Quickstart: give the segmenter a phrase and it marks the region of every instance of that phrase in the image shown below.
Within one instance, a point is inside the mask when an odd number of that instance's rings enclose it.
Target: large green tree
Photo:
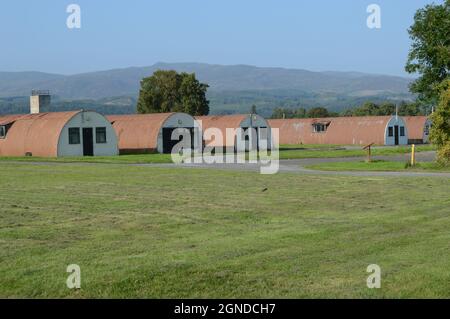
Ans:
[[[408,31],[412,40],[412,45],[410,50],[406,67],[406,71],[410,73],[417,73],[421,76],[411,84],[411,91],[418,94],[420,100],[430,103],[435,104],[439,97],[439,86],[445,79],[449,77],[450,63],[450,0],[446,0],[440,5],[434,4],[428,5],[416,12],[414,19],[414,23]]]
[[[431,118],[433,123],[432,125],[430,137],[432,142],[438,147],[438,162],[444,165],[450,165],[450,79],[443,82],[439,87],[440,91],[440,100],[436,112],[434,112]]]
[[[209,102],[206,97],[208,85],[200,82],[196,79],[195,74],[181,73],[175,71],[157,70],[152,76],[145,78],[141,81],[141,87],[139,97],[137,104],[137,109],[139,113],[153,113],[176,112],[184,112],[194,116],[201,115],[207,115],[209,112]]]

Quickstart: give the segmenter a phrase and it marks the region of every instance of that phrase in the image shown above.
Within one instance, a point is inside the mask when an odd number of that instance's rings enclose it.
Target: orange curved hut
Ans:
[[[63,112],[55,112],[20,115],[12,115],[0,116],[0,156],[30,156],[47,157],[70,156],[102,156],[115,155],[118,153],[116,136],[109,122],[101,115],[95,112],[79,110],[81,111]]]
[[[279,129],[280,144],[325,144],[348,145],[366,145],[372,143],[379,145],[406,145],[408,142],[408,130],[405,122],[401,117],[391,116],[368,116],[364,117],[347,117],[325,118],[299,119],[284,119],[268,120],[271,127]]]
[[[432,125],[432,121],[426,116],[407,116],[403,117],[405,121],[408,128],[408,134],[409,144],[426,144],[430,142],[429,138],[430,130]]]
[[[176,128],[183,128],[188,130],[191,136],[190,145],[196,150],[201,143],[201,136],[198,125],[193,117],[184,113],[154,113],[150,114],[114,115],[106,116],[111,123],[118,137],[119,150],[121,154],[128,154],[151,153],[157,152],[162,153],[171,153],[173,146],[178,143],[181,139],[172,139],[172,134]]]

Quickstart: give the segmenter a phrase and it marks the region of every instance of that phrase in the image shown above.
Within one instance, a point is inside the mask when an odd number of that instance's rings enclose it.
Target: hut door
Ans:
[[[399,145],[399,127],[397,124],[394,128],[395,141],[395,145]]]
[[[174,146],[181,141],[184,137],[177,140],[172,140],[172,134],[175,129],[180,129],[187,130],[191,136],[191,140],[189,141],[185,141],[186,143],[190,143],[191,150],[192,149],[194,149],[194,128],[190,128],[186,127],[185,128],[179,127],[177,128],[163,128],[163,153],[167,154],[171,153]]]
[[[243,129],[244,138],[243,142],[245,143],[245,150],[246,152],[253,151],[258,151],[259,149],[259,127],[248,127],[244,128]]]
[[[251,130],[247,127],[243,128],[242,127],[243,140],[245,153],[246,151],[247,153],[250,149],[250,138],[249,134],[251,134]]]
[[[83,155],[86,156],[93,156],[94,154],[93,135],[93,128],[83,128]]]
[[[163,153],[165,154],[169,154],[171,153],[173,148],[179,141],[177,140],[172,140],[172,132],[176,129],[174,128],[163,128]]]

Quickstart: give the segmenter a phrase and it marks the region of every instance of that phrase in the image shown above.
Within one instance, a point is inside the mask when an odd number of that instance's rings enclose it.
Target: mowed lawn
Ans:
[[[136,298],[204,298],[282,298],[338,297],[377,298],[450,297],[450,182],[444,178],[409,178],[324,176],[279,174],[270,176],[249,172],[218,171],[209,169],[157,168],[120,165],[44,164],[14,164],[2,163],[0,170],[0,297]],[[81,291],[69,290],[66,286],[66,266],[77,263],[81,268]],[[378,264],[382,271],[382,289],[367,289],[368,264]]]
[[[450,167],[441,166],[434,162],[428,162],[418,163],[413,167],[410,166],[409,163],[378,160],[374,160],[370,162],[361,161],[359,162],[338,162],[320,163],[306,166],[306,168],[318,170],[329,171],[398,171],[402,172],[413,171],[421,172],[425,171],[436,172],[450,172]]]
[[[9,162],[36,162],[83,163],[114,164],[142,164],[169,163],[173,162],[171,154],[136,154],[134,155],[126,155],[102,157],[103,156],[89,157],[58,157],[54,158],[32,157],[6,157],[0,156],[0,163]],[[284,159],[324,158],[355,157],[362,157],[366,156],[366,151],[359,147],[352,147],[348,150],[345,146],[327,145],[280,145],[279,158]],[[407,154],[411,152],[411,146],[393,146],[391,147],[383,147],[375,148],[372,152],[373,155],[392,155]],[[435,147],[431,145],[419,145],[415,148],[417,152],[435,151]]]
[[[306,146],[298,145],[297,147],[293,145],[284,145],[280,147],[280,159],[292,159],[315,158],[326,158],[363,157],[367,156],[367,151],[360,147],[345,148],[345,146],[321,145],[313,146],[315,145],[304,145]],[[411,152],[411,146],[390,146],[388,147],[375,147],[372,151],[372,156],[392,156],[396,155],[407,154]],[[416,152],[436,151],[435,147],[432,145],[418,145],[416,148]]]

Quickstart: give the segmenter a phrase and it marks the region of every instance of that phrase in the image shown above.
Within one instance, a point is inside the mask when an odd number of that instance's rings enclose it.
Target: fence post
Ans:
[[[415,152],[415,144],[412,145],[411,156],[411,166],[415,166],[416,165]]]

